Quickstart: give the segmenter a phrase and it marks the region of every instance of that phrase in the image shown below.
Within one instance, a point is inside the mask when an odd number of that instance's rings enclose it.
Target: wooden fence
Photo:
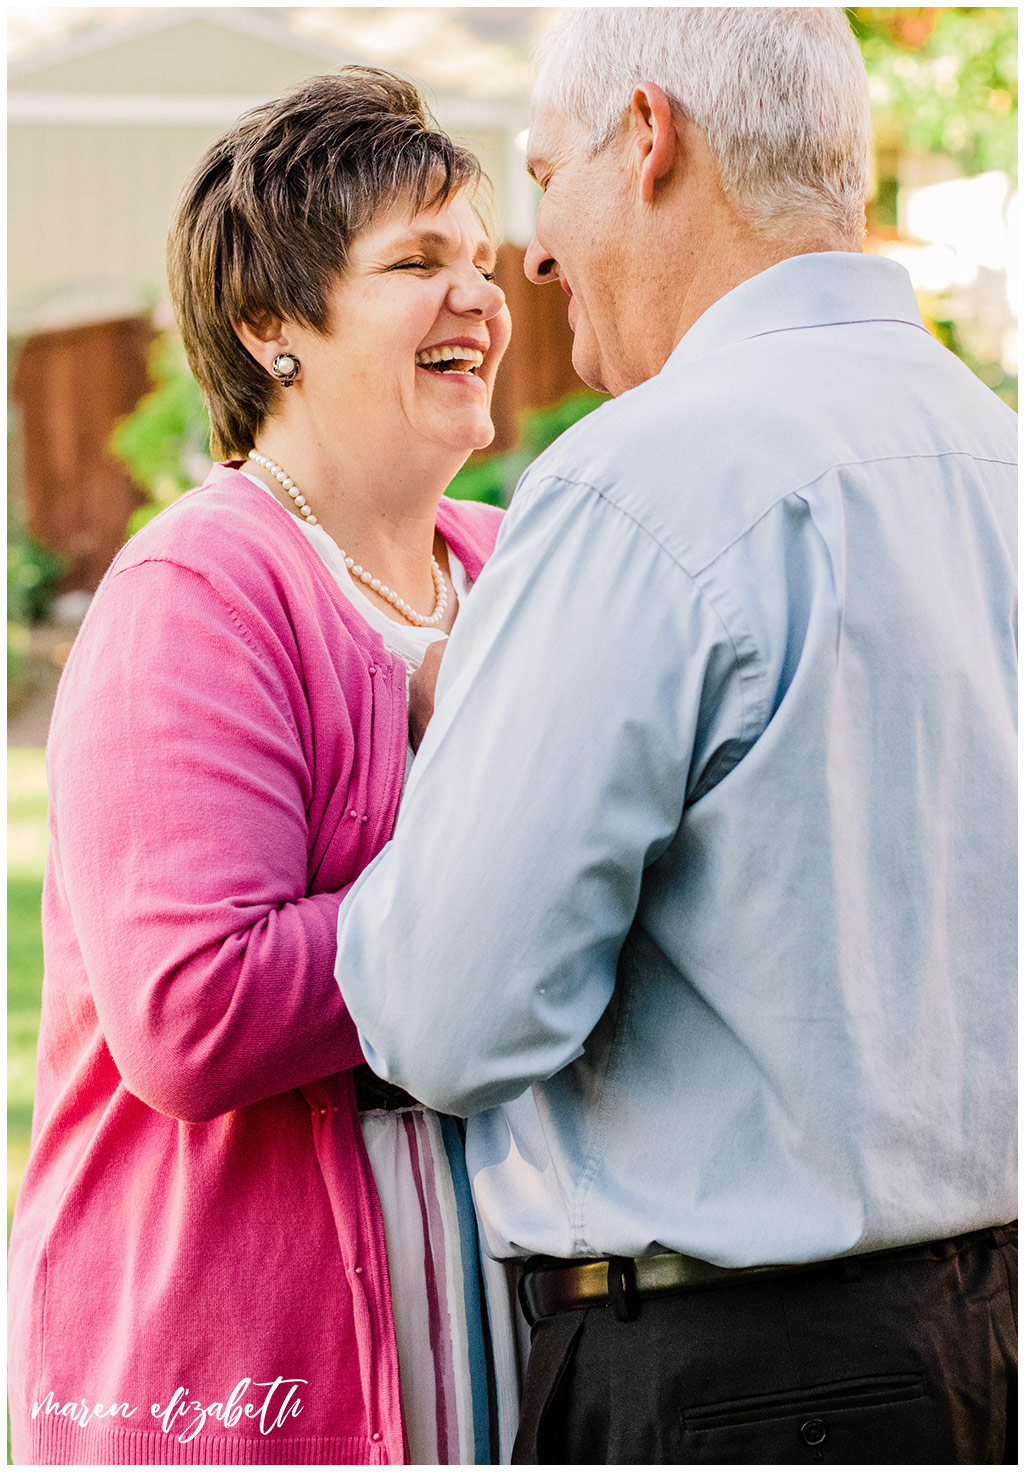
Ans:
[[[116,421],[132,410],[149,385],[145,356],[154,332],[148,320],[133,318],[38,334],[26,339],[18,355],[12,390],[19,417],[25,520],[29,534],[69,560],[63,587],[94,590],[125,537],[128,518],[145,498],[107,448]]]

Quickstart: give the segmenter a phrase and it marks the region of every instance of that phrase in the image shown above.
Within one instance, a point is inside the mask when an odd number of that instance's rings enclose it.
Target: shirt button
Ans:
[[[382,1435],[379,1431],[375,1431],[372,1435],[371,1439],[375,1442],[378,1442],[382,1440]]]
[[[326,1116],[329,1110],[325,1107],[321,1107],[319,1110],[320,1116]]]
[[[371,664],[368,668],[368,672],[370,676],[374,676],[377,672],[377,666]]]
[[[357,1275],[362,1275],[364,1270],[361,1266],[356,1266],[354,1269],[354,1273]]]
[[[808,1446],[818,1446],[826,1440],[827,1430],[825,1423],[820,1419],[813,1419],[805,1422],[800,1429],[801,1438]]]
[[[349,815],[350,819],[354,820],[358,818],[358,814],[356,810],[349,810]]]
[[[368,814],[363,814],[361,820],[364,824],[368,821]]]

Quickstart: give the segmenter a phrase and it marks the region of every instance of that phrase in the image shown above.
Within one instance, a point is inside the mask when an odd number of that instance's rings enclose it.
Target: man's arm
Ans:
[[[340,913],[337,977],[373,1068],[429,1105],[465,1115],[510,1099],[575,1059],[611,996],[619,951],[635,914],[644,866],[665,847],[678,827],[688,781],[709,650],[728,641],[685,574],[646,531],[590,487],[549,479],[522,487],[499,542],[450,638],[439,681],[437,708],[410,778],[394,839],[355,885]]]

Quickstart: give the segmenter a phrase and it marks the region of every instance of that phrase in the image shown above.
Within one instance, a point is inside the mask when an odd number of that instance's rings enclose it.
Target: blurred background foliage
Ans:
[[[7,761],[7,1040],[7,1102],[8,1148],[7,1221],[9,1231],[15,1196],[28,1156],[34,1086],[36,1037],[38,1030],[43,959],[40,926],[41,894],[47,842],[47,791],[44,751],[40,748],[8,749]]]
[[[180,494],[204,479],[209,465],[210,427],[200,389],[188,369],[180,339],[167,330],[155,339],[149,355],[149,372],[154,387],[140,401],[133,413],[121,421],[111,438],[111,449],[149,498],[148,503],[133,514],[128,530],[132,534]]]
[[[519,478],[528,465],[564,431],[606,400],[607,396],[586,390],[568,396],[557,404],[544,408],[529,410],[520,418],[518,443],[514,449],[505,453],[470,462],[458,473],[446,493],[455,498],[477,500],[501,507],[507,507]]]
[[[948,158],[965,178],[1000,169],[1015,184],[1017,176],[1017,11],[1011,7],[855,7],[845,10],[864,55],[870,81],[873,123],[883,153],[891,159],[905,150]],[[152,390],[115,432],[111,447],[150,500],[133,518],[129,531],[136,530],[191,484],[203,480],[208,459],[209,432],[205,409],[175,336],[166,330],[154,345],[151,360]],[[489,457],[475,456],[453,481],[449,495],[507,506],[521,471],[562,431],[602,402],[601,395],[581,392],[554,406],[528,411],[521,420],[519,442],[513,450]],[[946,291],[918,290],[925,318],[940,340],[1016,408],[1017,374],[985,351],[978,352],[961,326],[962,310]],[[896,234],[896,179],[882,172],[869,211],[869,229]]]
[[[890,256],[909,269],[926,324],[976,375],[1016,410],[1018,401],[1016,302],[1018,273],[1016,232],[1018,160],[1018,14],[1015,7],[859,7],[846,10],[865,59],[869,80],[876,159],[876,188],[868,207],[868,248]]]
[[[1018,115],[1017,40],[1018,19],[1016,7],[857,8],[846,8],[871,80],[872,114],[876,132],[897,138],[905,147],[925,153],[943,154],[955,161],[967,177],[995,169],[1005,171],[1016,184]]]
[[[30,535],[25,527],[23,501],[18,495],[8,495],[6,508],[7,526],[7,670],[8,704],[17,703],[26,681],[29,628],[46,617],[65,569],[65,560]],[[17,484],[19,465],[19,444],[15,417],[9,406],[7,424],[7,472],[8,486]]]

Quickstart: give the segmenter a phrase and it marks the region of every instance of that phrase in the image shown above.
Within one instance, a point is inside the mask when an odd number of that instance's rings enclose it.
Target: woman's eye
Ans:
[[[442,263],[423,260],[413,260],[397,263],[390,269],[395,270],[422,270],[426,271],[443,269]],[[489,282],[493,282],[495,278],[495,272],[478,268],[482,277]]]

